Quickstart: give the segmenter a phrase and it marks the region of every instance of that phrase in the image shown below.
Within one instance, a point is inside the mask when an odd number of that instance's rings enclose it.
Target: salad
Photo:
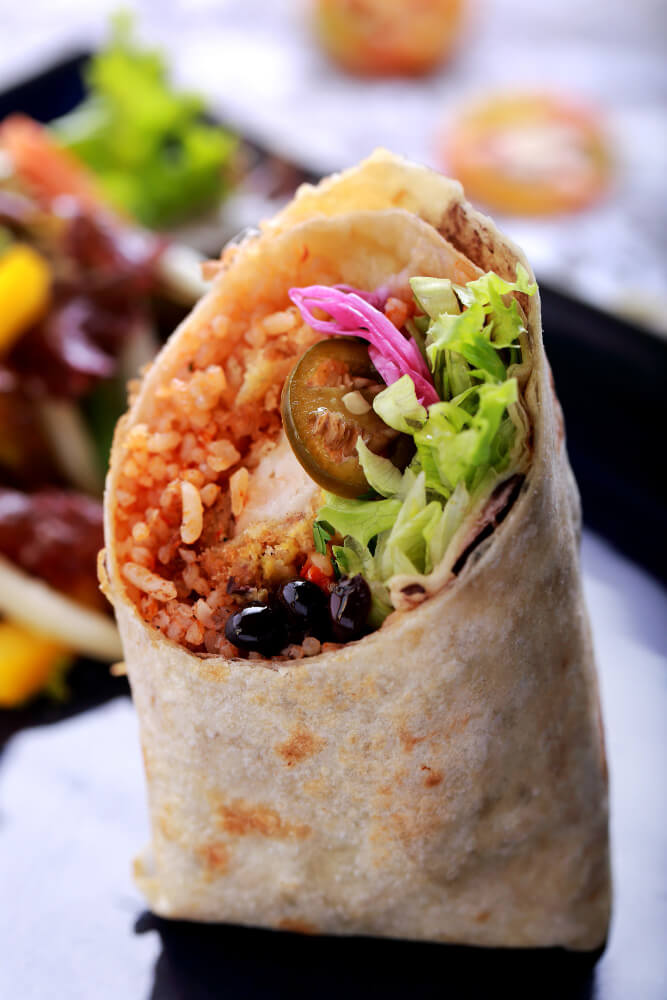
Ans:
[[[126,403],[126,381],[154,356],[161,340],[161,317],[169,329],[205,287],[179,249],[112,212],[94,180],[67,151],[60,149],[45,128],[22,116],[13,116],[0,125],[0,705],[13,706],[46,686],[62,689],[62,674],[77,654],[113,661],[122,655],[116,630],[97,585],[96,558],[102,543],[102,490],[113,428]]]
[[[217,254],[226,240],[275,211],[308,176],[294,165],[240,137],[214,120],[200,95],[178,89],[172,82],[167,59],[161,51],[136,41],[131,16],[123,12],[112,18],[109,42],[86,63],[83,74],[87,97],[66,115],[50,123],[49,129],[56,142],[88,167],[100,197],[117,212],[204,254]]]
[[[230,191],[238,171],[238,140],[229,132],[206,118],[204,100],[196,94],[179,92],[171,84],[165,59],[159,50],[143,48],[133,39],[131,15],[121,13],[112,19],[111,37],[106,47],[92,58],[85,69],[86,99],[70,113],[51,124],[59,142],[92,170],[97,178],[100,189],[108,203],[151,229],[164,230],[217,206]]]

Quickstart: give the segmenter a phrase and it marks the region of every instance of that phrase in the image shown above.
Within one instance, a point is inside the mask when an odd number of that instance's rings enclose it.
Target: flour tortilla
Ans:
[[[508,516],[468,560],[462,572],[417,607],[394,614],[381,630],[340,649],[300,661],[273,663],[196,657],[147,626],[126,594],[118,563],[114,533],[115,489],[129,428],[149,415],[154,392],[195,352],[216,312],[248,309],[254,284],[270,285],[277,309],[291,285],[339,281],[371,288],[406,267],[437,275],[467,260],[512,279],[524,255],[464,200],[459,184],[381,151],[358,167],[298,193],[293,203],[255,238],[228,252],[212,288],[160,354],[116,435],[106,493],[106,588],[115,605],[132,691],[140,720],[153,843],[136,865],[136,876],[154,911],[163,916],[333,934],[362,934],[494,946],[598,947],[606,936],[610,907],[606,770],[594,661],[578,566],[579,504],[564,445],[562,422],[542,344],[538,296],[524,302],[528,323],[520,382],[533,439],[525,483]]]

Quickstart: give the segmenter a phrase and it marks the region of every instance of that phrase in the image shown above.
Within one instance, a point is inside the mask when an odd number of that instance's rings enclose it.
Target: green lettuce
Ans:
[[[455,292],[454,286],[450,279],[446,279],[416,276],[409,281],[416,301],[426,315],[432,319],[436,319],[443,314],[457,314],[461,312],[460,305]]]
[[[401,490],[402,478],[401,472],[390,460],[377,455],[370,450],[359,436],[356,445],[357,453],[367,481],[372,490],[385,497],[396,496]]]
[[[408,375],[404,375],[377,395],[373,402],[373,408],[379,417],[390,427],[402,433],[412,434],[423,426],[427,419],[427,409],[418,402],[414,383]]]
[[[325,522],[333,527],[337,533],[357,539],[362,546],[367,546],[371,539],[392,526],[397,517],[402,505],[398,498],[371,501],[348,499],[325,492],[325,505],[318,511],[317,520]]]
[[[347,533],[342,546],[333,546],[333,554],[341,573],[349,575],[362,574],[370,585],[373,602],[371,624],[379,624],[392,609],[386,585],[387,581],[398,573],[411,575],[430,573],[442,559],[455,532],[460,526],[469,507],[470,497],[466,488],[462,483],[458,485],[449,501],[443,506],[438,500],[429,499],[424,472],[415,473],[409,468],[403,475],[405,495],[391,526],[378,533],[372,542],[370,537],[366,543],[358,536]],[[359,516],[364,517],[360,508],[372,506],[372,501],[349,501],[358,505]],[[334,519],[332,525],[343,535],[343,523]],[[327,507],[327,516],[331,517],[331,508]]]
[[[518,263],[515,282],[508,282],[491,271],[464,286],[455,286],[457,295],[462,304],[468,308],[478,304],[490,319],[488,333],[494,345],[498,348],[509,347],[525,329],[516,299],[512,298],[507,304],[502,297],[512,292],[520,292],[532,297],[537,288],[536,284],[530,282],[527,272],[522,265]]]
[[[493,446],[507,407],[518,399],[516,379],[511,378],[497,385],[485,384],[479,385],[450,401],[436,404],[429,408],[429,418],[423,428],[414,435],[417,452],[417,463],[428,470],[430,488],[448,497],[460,481],[470,487],[481,471],[486,471],[493,460],[497,466],[503,466],[506,456],[497,452]],[[477,399],[473,412],[466,405],[474,395]]]
[[[525,330],[524,316],[515,299],[505,300],[511,291],[532,295],[537,287],[530,283],[526,271],[519,264],[515,283],[509,282],[490,272],[462,287],[446,279],[417,277],[410,280],[417,304],[427,314],[414,320],[424,338],[425,352],[441,400],[425,408],[417,400],[415,385],[407,374],[376,396],[373,409],[389,427],[412,436],[416,454],[402,474],[389,460],[373,454],[361,439],[356,443],[359,460],[372,491],[381,498],[348,500],[328,494],[318,515],[344,542],[331,549],[341,574],[362,574],[369,584],[373,600],[370,623],[377,626],[391,610],[387,582],[397,574],[419,575],[431,573],[443,559],[450,543],[474,503],[483,500],[509,464],[516,431],[509,410],[518,400],[517,380],[510,373],[512,362],[520,357],[519,338]]]
[[[443,370],[449,353],[458,354],[471,367],[471,373],[484,380],[503,381],[506,376],[506,369],[498,352],[485,333],[484,323],[485,315],[481,306],[475,304],[460,315],[443,314],[430,325],[426,341],[429,367],[441,384],[443,395],[456,394],[456,387],[448,386],[443,377]]]
[[[85,73],[89,95],[79,107],[55,123],[56,136],[97,174],[102,188],[111,202],[149,227],[163,228],[209,208],[223,197],[229,184],[229,169],[238,141],[222,128],[206,121],[204,103],[197,95],[175,91],[169,82],[166,64],[160,52],[141,48],[132,39],[131,16],[118,14],[112,21],[112,37],[107,46],[90,60]]]

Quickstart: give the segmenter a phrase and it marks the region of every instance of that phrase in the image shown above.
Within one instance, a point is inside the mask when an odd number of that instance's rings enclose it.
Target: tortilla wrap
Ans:
[[[578,570],[579,500],[564,447],[562,419],[542,346],[538,295],[522,303],[528,319],[520,374],[522,405],[530,427],[526,479],[508,515],[468,559],[458,576],[444,575],[425,602],[393,613],[380,630],[332,651],[289,663],[196,655],[144,622],[122,576],[117,514],[125,498],[119,486],[133,428],[150,422],[162,389],[203,351],[223,352],[235,320],[252,310],[286,308],[292,285],[343,282],[370,290],[403,271],[468,280],[471,265],[513,279],[519,262],[529,269],[523,254],[465,201],[459,184],[381,151],[359,167],[300,191],[290,206],[253,238],[227,252],[213,286],[161,352],[117,430],[106,491],[106,558],[103,585],[114,604],[141,730],[152,832],[152,846],[136,864],[136,877],[154,912],[163,916],[333,934],[361,934],[493,946],[551,946],[592,949],[605,939],[610,909],[605,755],[591,639]],[[233,321],[219,334],[214,319],[222,314]]]

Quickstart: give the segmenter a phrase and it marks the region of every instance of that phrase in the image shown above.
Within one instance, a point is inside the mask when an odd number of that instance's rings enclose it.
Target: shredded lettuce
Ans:
[[[393,517],[391,526],[378,533],[373,544],[367,532],[363,537],[347,532],[342,546],[333,546],[333,554],[341,573],[348,574],[361,573],[369,583],[374,601],[374,612],[377,617],[384,610],[381,621],[392,609],[385,583],[398,573],[413,575],[431,572],[440,562],[453,535],[460,525],[469,506],[470,497],[464,485],[459,483],[449,502],[444,506],[437,500],[429,499],[424,472],[415,473],[409,469],[403,474],[402,491],[403,497]],[[347,501],[358,506],[356,513],[360,523],[365,517],[364,507],[372,506],[372,501]],[[343,535],[344,523],[334,518],[333,527]]]
[[[374,398],[374,409],[387,425],[414,438],[415,456],[402,474],[390,461],[372,453],[361,439],[356,443],[359,460],[371,489],[382,498],[349,500],[328,494],[318,517],[345,540],[331,550],[342,574],[362,574],[369,583],[373,598],[370,623],[377,626],[392,609],[387,584],[397,574],[419,575],[431,573],[443,559],[450,543],[474,502],[489,495],[500,474],[508,468],[516,430],[509,411],[518,398],[517,380],[507,370],[519,351],[518,341],[525,328],[523,315],[515,299],[505,300],[509,292],[518,291],[530,296],[537,290],[520,264],[514,284],[490,272],[462,287],[446,279],[417,277],[410,280],[418,306],[426,312],[426,322],[418,316],[425,342],[429,368],[439,392],[439,400],[424,406],[411,373],[404,373]]]
[[[518,398],[516,379],[512,378],[498,385],[482,384],[447,402],[442,402],[430,408],[428,421],[414,436],[417,452],[417,461],[431,472],[430,488],[448,497],[460,481],[470,486],[482,467],[485,472],[491,461],[493,444],[506,408]],[[473,413],[466,406],[475,395],[477,400]],[[494,458],[501,465],[505,457],[494,453]],[[434,479],[433,471],[437,475],[439,482]]]
[[[318,513],[317,521],[327,521],[340,535],[353,537],[363,546],[367,546],[371,539],[393,525],[400,511],[402,505],[400,500],[396,498],[377,501],[354,500],[341,497],[325,492],[325,503]]]
[[[111,202],[149,227],[163,228],[206,209],[223,198],[229,184],[229,168],[238,141],[219,126],[212,125],[204,119],[204,103],[197,95],[176,92],[169,82],[166,64],[160,52],[141,48],[133,41],[131,16],[121,13],[112,19],[112,36],[108,46],[92,58],[85,71],[89,95],[77,109],[54,124],[58,138],[98,174],[101,185]]]
[[[460,526],[467,512],[471,498],[463,483],[459,482],[443,508],[442,515],[435,519],[423,532],[429,556],[429,565],[433,568],[437,567],[444,557],[448,546],[454,535]]]
[[[320,520],[316,520],[313,525],[313,537],[316,551],[321,554],[325,554],[327,549],[327,544],[331,539],[335,533],[332,527],[325,522]]]
[[[472,374],[476,374],[484,380],[503,381],[506,374],[506,369],[498,354],[484,332],[485,314],[479,305],[473,305],[460,315],[443,314],[430,325],[426,340],[429,363],[443,396],[448,396],[453,390],[445,376],[445,369],[449,352],[453,352],[465,360],[472,369]]]
[[[430,319],[436,319],[444,313],[457,314],[461,311],[451,280],[418,276],[411,279],[410,284],[416,301]]]
[[[372,490],[385,497],[395,496],[400,492],[403,477],[398,468],[389,460],[372,452],[359,436],[356,447],[360,462],[367,481]]]
[[[373,402],[373,409],[387,425],[396,430],[403,433],[413,434],[425,425],[427,418],[427,410],[417,399],[414,383],[408,375],[404,375],[399,379],[376,396]]]

